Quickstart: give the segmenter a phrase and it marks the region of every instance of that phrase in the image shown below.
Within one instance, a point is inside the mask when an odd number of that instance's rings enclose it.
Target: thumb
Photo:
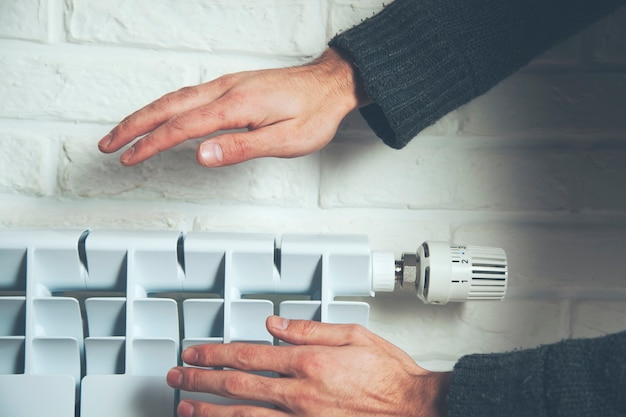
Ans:
[[[231,165],[261,157],[272,157],[289,158],[302,156],[320,150],[331,141],[336,130],[323,131],[319,129],[315,133],[302,136],[295,121],[287,121],[253,130],[228,132],[211,138],[205,141],[197,149],[197,159],[200,164],[207,167],[217,167]]]
[[[218,167],[232,165],[256,158],[268,156],[282,157],[290,156],[288,147],[276,148],[276,143],[282,143],[279,136],[282,132],[272,127],[265,127],[257,130],[245,131],[238,131],[221,134],[205,141],[198,147],[197,154],[197,159],[200,164],[207,167]]]
[[[316,345],[333,346],[360,345],[369,341],[372,334],[362,326],[354,324],[332,324],[306,320],[292,320],[276,316],[269,316],[266,322],[266,326],[269,332],[275,337],[285,342],[296,345]]]

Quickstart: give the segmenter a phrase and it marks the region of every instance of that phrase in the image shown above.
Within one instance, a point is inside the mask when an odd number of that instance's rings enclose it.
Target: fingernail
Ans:
[[[195,411],[193,405],[185,401],[181,401],[178,406],[177,412],[178,416],[179,417],[193,417]]]
[[[113,134],[111,133],[109,133],[101,139],[98,143],[99,150],[100,149],[104,149],[108,148],[109,145],[113,138]]]
[[[178,387],[182,385],[183,381],[183,375],[181,371],[175,368],[172,368],[168,373],[166,377],[166,380],[169,386],[174,387]]]
[[[193,364],[197,363],[198,359],[198,353],[196,349],[192,348],[188,348],[183,351],[182,356],[182,360],[183,358],[184,362],[189,364]]]
[[[289,323],[289,319],[277,316],[271,316],[268,323],[271,328],[278,330],[284,330],[288,327]]]
[[[222,162],[223,158],[223,153],[221,148],[219,144],[211,142],[201,144],[200,151],[202,162],[205,166],[213,166],[218,165]]]
[[[120,160],[123,164],[125,164],[129,162],[135,152],[135,147],[133,146],[131,147],[121,155]]]

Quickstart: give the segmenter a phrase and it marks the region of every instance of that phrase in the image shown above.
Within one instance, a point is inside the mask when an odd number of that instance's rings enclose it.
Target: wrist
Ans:
[[[451,381],[452,377],[452,372],[434,372],[434,380],[435,392],[433,398],[434,401],[433,406],[434,411],[436,416],[441,417],[447,417],[448,413],[448,395]]]
[[[415,388],[413,391],[413,401],[408,402],[413,404],[414,409],[410,411],[412,416],[419,417],[447,417],[448,413],[448,406],[447,399],[452,376],[452,372],[432,372],[426,371],[426,374],[416,376]]]
[[[339,98],[345,109],[346,114],[357,108],[372,103],[365,91],[359,71],[350,58],[347,53],[335,48],[327,48],[321,56],[310,64],[320,67],[324,77],[319,81],[324,82],[331,81],[330,85]]]

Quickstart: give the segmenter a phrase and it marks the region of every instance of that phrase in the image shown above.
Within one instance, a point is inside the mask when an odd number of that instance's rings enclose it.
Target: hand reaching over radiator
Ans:
[[[451,376],[450,372],[430,372],[419,367],[409,356],[393,345],[360,326],[331,324],[301,320],[288,320],[274,316],[267,319],[267,327],[271,334],[293,346],[273,346],[239,343],[198,345],[183,351],[183,360],[191,366],[231,368],[235,370],[217,370],[188,367],[173,368],[166,377],[170,386],[187,391],[206,392],[231,398],[273,404],[275,409],[246,405],[220,405],[188,400],[182,401],[178,407],[178,417],[283,416],[287,415],[302,416],[443,416],[447,414],[446,396]],[[270,371],[280,374],[282,378],[270,378],[242,371]]]
[[[200,164],[211,167],[229,165],[264,156],[287,157],[301,156],[320,149],[332,139],[342,119],[352,110],[365,103],[366,99],[351,63],[335,50],[329,48],[320,58],[306,65],[295,67],[243,72],[224,76],[210,82],[172,92],[130,115],[99,142],[99,149],[106,153],[114,152],[145,134],[120,156],[123,165],[135,165],[187,140],[206,136],[226,130],[247,129],[248,132],[224,132],[202,143],[198,149],[197,158]]]

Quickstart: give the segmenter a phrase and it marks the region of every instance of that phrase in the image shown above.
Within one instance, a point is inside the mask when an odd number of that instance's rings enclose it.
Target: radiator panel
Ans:
[[[371,259],[367,238],[360,236],[286,235],[280,239],[268,234],[251,234],[192,232],[185,235],[178,232],[55,230],[1,230],[0,235],[0,414],[16,416],[48,415],[53,417],[146,416],[174,416],[178,399],[193,398],[223,403],[233,401],[205,394],[177,392],[165,384],[165,375],[171,367],[181,365],[180,354],[185,347],[205,343],[228,343],[234,341],[270,344],[275,342],[264,326],[266,317],[275,313],[288,318],[368,325],[369,305],[361,302],[335,301],[335,296],[367,296],[371,294]]]

